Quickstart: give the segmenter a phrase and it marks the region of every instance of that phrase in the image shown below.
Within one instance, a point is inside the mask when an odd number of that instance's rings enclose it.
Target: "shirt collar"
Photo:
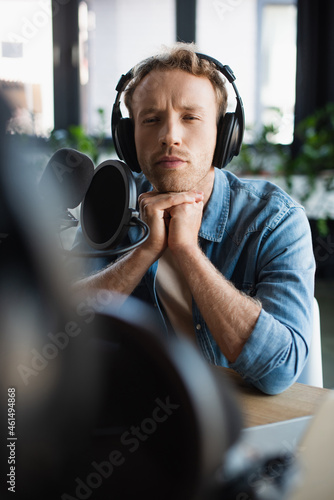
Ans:
[[[230,189],[228,181],[224,172],[216,168],[215,169],[215,175],[213,189],[203,215],[201,227],[199,232],[199,236],[210,241],[218,242],[222,240],[223,235],[229,213],[230,195]]]

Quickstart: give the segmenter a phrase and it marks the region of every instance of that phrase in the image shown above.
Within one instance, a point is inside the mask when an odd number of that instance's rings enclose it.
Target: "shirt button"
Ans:
[[[196,326],[196,330],[201,330],[201,324],[197,324]]]

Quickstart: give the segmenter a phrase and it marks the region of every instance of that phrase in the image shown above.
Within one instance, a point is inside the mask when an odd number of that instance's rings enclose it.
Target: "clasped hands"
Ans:
[[[150,228],[150,236],[143,245],[158,258],[159,258],[168,246],[172,253],[176,253],[181,251],[198,245],[198,234],[202,219],[204,202],[203,204],[204,194],[202,191],[193,191],[184,192],[160,193],[154,191],[144,193],[139,196],[139,201],[140,215],[142,219]]]

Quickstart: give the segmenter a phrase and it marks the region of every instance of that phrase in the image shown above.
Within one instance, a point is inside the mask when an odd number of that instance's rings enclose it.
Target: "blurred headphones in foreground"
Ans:
[[[206,60],[214,64],[219,72],[223,74],[233,87],[236,97],[237,104],[234,112],[228,112],[219,119],[217,130],[217,138],[213,161],[213,165],[219,168],[224,168],[231,161],[233,157],[238,155],[240,151],[242,143],[245,125],[244,110],[242,101],[234,81],[236,78],[233,72],[229,66],[223,65],[217,60],[204,54],[196,53],[199,58]],[[129,118],[123,118],[120,108],[120,103],[121,95],[134,75],[134,67],[124,75],[122,75],[116,87],[117,94],[112,111],[112,119],[111,126],[113,139],[117,155],[130,167],[132,171],[141,172],[141,168],[138,162],[135,145],[133,121]]]

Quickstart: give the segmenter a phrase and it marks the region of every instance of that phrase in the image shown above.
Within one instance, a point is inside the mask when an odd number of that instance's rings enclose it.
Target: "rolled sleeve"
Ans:
[[[270,232],[263,240],[259,254],[257,269],[257,282],[255,296],[262,302],[262,309],[254,329],[237,360],[230,366],[263,392],[270,394],[275,394],[283,391],[296,381],[304,366],[308,356],[312,333],[312,326],[314,291],[314,274],[315,268],[309,224],[303,209],[293,208],[284,218],[275,229],[270,228]]]

